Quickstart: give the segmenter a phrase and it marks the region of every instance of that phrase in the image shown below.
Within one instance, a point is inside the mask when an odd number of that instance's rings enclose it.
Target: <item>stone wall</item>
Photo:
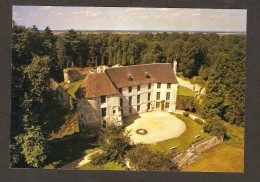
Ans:
[[[196,161],[203,156],[202,153],[204,151],[222,142],[223,142],[223,137],[219,138],[216,136],[211,136],[207,138],[194,144],[188,149],[173,155],[172,160],[173,162],[178,165],[178,168],[182,168],[183,166],[188,165]]]
[[[102,122],[100,104],[95,100],[89,100],[84,98],[82,99],[78,99],[77,104],[78,111],[79,125],[80,131],[85,134],[89,136],[93,136],[97,135],[101,126],[101,120]]]

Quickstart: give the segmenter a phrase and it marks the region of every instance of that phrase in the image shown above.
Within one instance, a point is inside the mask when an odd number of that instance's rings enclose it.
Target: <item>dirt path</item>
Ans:
[[[98,151],[95,151],[84,156],[85,157],[81,157],[81,158],[76,160],[61,167],[58,169],[69,169],[67,170],[71,169],[69,170],[73,169],[77,169],[85,164],[90,162],[90,156],[98,152],[100,152],[100,150],[96,150]]]

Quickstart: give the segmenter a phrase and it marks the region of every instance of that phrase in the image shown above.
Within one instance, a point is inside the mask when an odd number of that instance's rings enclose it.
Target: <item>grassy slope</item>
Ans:
[[[226,126],[228,131],[228,135],[230,138],[223,143],[208,150],[203,153],[203,158],[192,164],[182,169],[182,171],[190,171],[213,172],[243,172],[244,170],[244,128],[238,126],[227,124],[229,123],[224,122],[225,126]]]
[[[194,97],[197,92],[195,92],[188,88],[183,86],[179,86],[178,89],[178,90],[177,94],[180,95],[192,97]]]
[[[75,133],[79,132],[78,120],[78,116],[77,113],[72,113],[69,115],[67,115],[65,119],[66,119],[64,124],[61,126],[60,127],[58,131],[56,132],[54,132],[50,134],[50,138],[49,138],[50,140],[60,138],[62,138],[66,136],[71,135]]]
[[[188,148],[192,143],[200,139],[208,137],[209,135],[205,133],[204,133],[200,131],[204,128],[202,127],[204,126],[200,125],[191,119],[192,118],[185,117],[182,115],[176,115],[176,117],[177,117],[183,121],[186,125],[186,130],[180,137],[176,138],[169,139],[161,142],[159,142],[155,145],[162,148],[163,148],[168,152],[172,151],[169,149],[174,146],[178,146],[176,150],[174,150],[174,152],[178,152]],[[195,138],[196,134],[202,136],[198,139]]]
[[[244,170],[244,149],[226,144],[227,143],[223,143],[221,144],[216,146],[208,150],[203,153],[203,158],[202,158],[196,162],[182,169],[182,171],[188,171],[209,172],[243,172]]]

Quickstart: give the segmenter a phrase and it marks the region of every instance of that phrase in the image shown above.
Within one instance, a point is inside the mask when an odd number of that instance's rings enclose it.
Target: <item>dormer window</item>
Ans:
[[[129,74],[127,74],[127,77],[129,81],[133,81],[133,77]]]
[[[149,73],[147,72],[145,72],[145,75],[146,79],[149,79],[150,77]]]

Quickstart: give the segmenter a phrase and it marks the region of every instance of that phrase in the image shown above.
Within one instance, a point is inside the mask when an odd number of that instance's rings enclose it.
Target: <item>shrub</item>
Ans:
[[[105,152],[100,153],[102,152],[98,152],[93,154],[92,154],[90,158],[91,159],[90,163],[94,165],[101,165],[106,163],[110,161],[109,160],[107,154],[103,153]]]
[[[207,124],[205,125],[204,130],[205,132],[210,133],[219,137],[224,136],[226,132],[226,128],[223,123],[223,121],[217,116],[215,116],[211,119],[207,120]]]
[[[183,116],[188,117],[189,116],[189,112],[184,111],[183,114]]]
[[[164,171],[177,170],[176,166],[174,167],[173,168],[171,164],[173,164],[170,160],[170,155],[164,153],[160,151],[153,151],[149,149],[146,145],[140,144],[138,145],[127,152],[126,156],[130,163],[131,170],[160,170]]]
[[[196,117],[194,121],[197,123],[201,125],[204,123],[201,119],[197,118]]]
[[[165,100],[162,100],[161,103],[161,110],[164,110],[165,106]]]

